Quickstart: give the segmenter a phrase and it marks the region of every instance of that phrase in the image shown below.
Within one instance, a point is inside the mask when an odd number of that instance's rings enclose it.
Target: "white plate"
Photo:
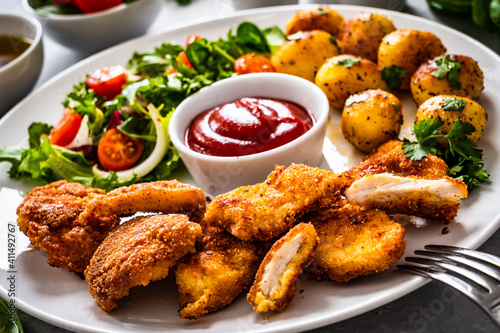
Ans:
[[[28,239],[19,232],[8,235],[8,223],[15,224],[15,209],[19,201],[15,192],[4,190],[0,193],[1,222],[0,227],[0,295],[10,300],[9,289],[15,291],[15,304],[22,310],[43,320],[70,330],[93,332],[174,332],[183,331],[224,332],[248,331],[257,332],[289,332],[310,329],[343,320],[387,303],[416,289],[426,283],[423,279],[398,272],[394,267],[382,273],[343,284],[326,281],[301,280],[298,290],[305,291],[297,295],[285,312],[273,315],[267,319],[255,313],[242,294],[231,306],[193,321],[180,320],[178,316],[177,292],[172,276],[145,287],[136,287],[117,310],[108,313],[101,310],[90,295],[88,285],[74,274],[46,265],[46,255],[39,251],[27,251]],[[469,55],[478,61],[486,76],[485,89],[479,101],[489,114],[489,121],[479,147],[484,148],[486,168],[491,174],[491,184],[482,186],[464,201],[456,221],[449,225],[450,233],[444,236],[441,232],[443,225],[433,224],[422,226],[406,223],[407,255],[429,243],[452,244],[476,248],[498,229],[500,208],[497,202],[500,194],[498,138],[494,138],[500,131],[500,121],[497,114],[500,104],[500,95],[494,91],[500,89],[500,58],[485,46],[460,33],[430,21],[401,13],[350,6],[334,6],[347,19],[362,10],[379,12],[392,18],[397,27],[432,31],[442,39],[449,52]],[[61,115],[61,100],[73,85],[97,68],[113,64],[125,64],[134,51],[147,51],[164,41],[183,43],[188,34],[195,33],[213,39],[225,36],[230,27],[234,28],[242,21],[249,20],[264,28],[276,24],[283,27],[290,16],[302,7],[286,6],[245,11],[225,18],[203,22],[136,39],[112,48],[87,59],[56,76],[15,107],[0,122],[0,146],[27,144],[27,126],[34,121],[56,123]],[[0,185],[26,191],[35,185],[8,179],[6,172],[9,165],[0,165]],[[356,163],[359,156],[352,158],[351,149],[334,131],[338,123],[338,115],[333,120],[331,136],[341,152],[351,157],[349,164]],[[8,238],[16,237],[17,257],[13,273],[9,269],[7,260]],[[416,109],[409,95],[403,95],[403,100],[406,118],[405,126],[410,126]],[[7,278],[11,275],[16,279],[13,290]]]

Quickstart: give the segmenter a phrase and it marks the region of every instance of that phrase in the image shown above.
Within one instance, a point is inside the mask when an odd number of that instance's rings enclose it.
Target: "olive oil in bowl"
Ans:
[[[32,42],[29,38],[22,37],[11,35],[0,35],[0,69],[7,64],[15,59],[28,49]]]

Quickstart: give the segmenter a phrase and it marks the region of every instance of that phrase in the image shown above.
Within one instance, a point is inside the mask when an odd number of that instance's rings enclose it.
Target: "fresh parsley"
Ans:
[[[445,97],[443,101],[441,108],[446,111],[453,111],[462,112],[467,104],[466,100],[455,98],[457,97]]]
[[[335,61],[334,64],[337,65],[343,66],[347,68],[351,68],[352,66],[360,63],[360,60],[355,58],[351,58],[349,57],[347,58],[343,58],[345,59]]]
[[[341,48],[338,43],[337,39],[333,36],[330,36],[329,39],[330,43],[337,47],[338,53],[341,54],[342,52]]]
[[[414,127],[414,133],[418,142],[412,142],[407,139],[403,141],[402,149],[406,156],[412,160],[419,160],[431,154],[441,157],[449,166],[450,174],[455,178],[461,179],[467,186],[470,191],[477,185],[485,182],[489,176],[488,172],[484,168],[484,163],[482,159],[482,150],[478,149],[476,144],[467,136],[476,130],[470,123],[463,123],[459,120],[455,121],[450,131],[446,134],[442,134],[443,122],[440,118],[429,118],[424,121],[418,122]],[[441,140],[445,140],[447,144],[443,145]]]
[[[355,103],[362,102],[367,100],[369,96],[367,94],[361,93],[359,94],[355,94],[348,97],[345,103],[345,106],[349,106]]]
[[[462,84],[459,80],[459,75],[461,67],[461,62],[457,61],[451,59],[449,53],[443,57],[434,61],[437,67],[431,74],[433,76],[439,79],[448,78],[448,84],[451,88],[456,89],[461,89]]]
[[[402,79],[405,75],[406,74],[403,68],[399,66],[395,65],[391,65],[390,67],[384,66],[381,70],[382,79],[386,82],[390,90],[395,90],[399,89],[402,83]]]

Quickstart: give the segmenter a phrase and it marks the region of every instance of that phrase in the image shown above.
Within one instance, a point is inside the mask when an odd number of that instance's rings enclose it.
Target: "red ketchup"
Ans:
[[[237,101],[225,104],[204,112],[196,118],[186,132],[186,143],[194,151],[213,156],[244,156],[270,150],[290,142],[307,132],[313,126],[313,118],[306,109],[299,105],[288,101],[266,98],[243,98]]]

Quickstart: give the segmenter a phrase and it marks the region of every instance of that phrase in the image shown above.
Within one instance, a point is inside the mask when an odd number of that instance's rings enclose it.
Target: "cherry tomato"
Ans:
[[[117,6],[123,3],[123,0],[75,0],[77,6],[82,12],[87,13],[97,12]]]
[[[76,5],[76,1],[74,0],[54,0],[54,3],[59,6],[64,5],[74,6]]]
[[[263,72],[276,72],[276,71],[270,60],[262,56],[251,53],[250,54],[246,54],[236,59],[234,66],[234,72],[238,74],[243,74]]]
[[[194,70],[194,69],[189,60],[187,57],[186,53],[183,51],[181,52],[180,52],[176,58],[178,64],[180,65],[182,63],[192,70]],[[167,74],[171,74],[176,73],[176,70],[174,68],[170,68],[167,73]]]
[[[144,150],[144,145],[140,139],[131,137],[121,132],[116,128],[107,131],[101,139],[98,145],[97,153],[99,162],[103,168],[109,171],[119,171],[128,169],[134,166],[140,159]]]
[[[192,34],[188,36],[186,40],[186,47],[190,44],[201,39],[202,39],[202,37],[198,35],[194,34]]]
[[[80,114],[76,113],[72,109],[68,109],[71,111],[65,113],[63,117],[59,122],[53,129],[49,135],[49,139],[52,144],[59,146],[64,147],[70,144],[76,136],[81,125],[83,119]]]
[[[88,87],[94,91],[96,95],[102,96],[107,99],[111,99],[117,95],[122,92],[123,85],[125,85],[127,81],[127,76],[125,72],[125,68],[123,66],[115,65],[113,66],[105,67],[97,70],[89,76],[87,77],[86,82]]]

